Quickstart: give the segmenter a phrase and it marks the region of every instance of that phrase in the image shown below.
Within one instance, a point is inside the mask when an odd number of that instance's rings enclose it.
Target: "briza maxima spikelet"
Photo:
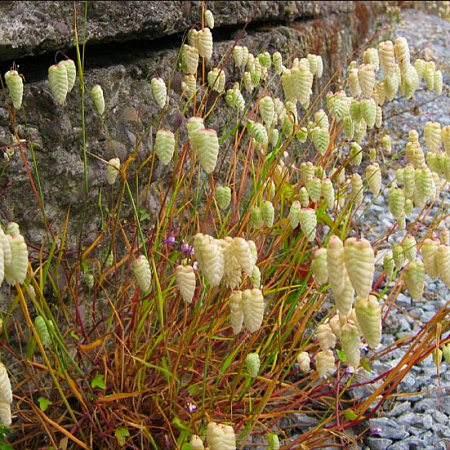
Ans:
[[[321,197],[322,185],[322,181],[319,177],[314,176],[307,181],[307,188],[309,195],[309,196],[313,202],[319,202],[319,201]]]
[[[92,99],[96,108],[100,115],[103,115],[105,108],[105,103],[103,91],[100,85],[96,84],[97,85],[94,85],[91,91]]]
[[[227,186],[217,186],[215,192],[215,197],[218,205],[220,209],[226,209],[230,205],[231,199],[231,188]]]
[[[23,284],[26,277],[28,266],[28,250],[23,235],[8,235],[11,252],[11,258],[8,265],[5,260],[4,273],[6,282],[11,285],[18,283]]]
[[[390,279],[393,273],[394,269],[394,261],[392,253],[393,252],[387,251],[383,259],[383,267],[385,271],[387,279]]]
[[[423,263],[420,259],[409,263],[405,268],[403,273],[405,284],[411,296],[414,300],[419,301],[422,297],[424,288],[425,276],[425,268]]]
[[[375,84],[375,76],[374,67],[370,64],[361,64],[358,69],[358,78],[362,93],[366,97],[371,97]]]
[[[308,353],[306,352],[302,352],[298,354],[297,359],[297,363],[299,364],[301,372],[308,373],[310,370],[310,365],[311,361]]]
[[[272,56],[272,60],[274,65],[275,71],[275,73],[279,75],[280,74],[282,73],[283,64],[282,61],[282,56],[279,52],[275,52]]]
[[[448,288],[450,285],[450,246],[442,244],[437,247],[436,253],[436,258],[437,266],[439,273],[441,279]]]
[[[337,236],[333,235],[330,238],[327,248],[327,258],[328,278],[332,292],[336,296],[340,294],[343,290],[345,285],[345,272],[344,251],[344,247],[341,239]]]
[[[199,59],[199,55],[198,50],[196,47],[185,44],[183,47],[182,59],[187,72],[189,74],[195,75],[197,71]]]
[[[322,285],[328,281],[327,253],[326,248],[321,248],[314,251],[313,256],[311,263],[312,271],[313,271],[313,275],[318,285]]]
[[[18,109],[22,106],[23,92],[23,80],[21,76],[16,70],[11,70],[6,73],[4,77],[10,94],[11,99],[15,108]]]
[[[422,245],[422,253],[423,261],[426,272],[432,280],[436,280],[439,275],[439,270],[437,260],[437,250],[440,244],[440,240],[427,238],[424,241]]]
[[[199,31],[195,35],[195,43],[201,57],[203,57],[208,60],[212,58],[213,45],[213,41],[211,32],[209,28],[206,27]]]
[[[349,80],[349,85],[351,96],[355,98],[360,96],[362,92],[361,89],[359,82],[358,73],[358,68],[354,68],[349,71],[348,82]]]
[[[317,331],[317,339],[320,347],[323,351],[328,350],[334,348],[336,344],[336,338],[330,327],[330,325],[326,324],[319,324]]]
[[[197,435],[192,435],[190,441],[191,450],[204,450],[204,446],[203,442],[199,436]]]
[[[175,149],[175,137],[171,130],[162,129],[157,132],[156,136],[154,149],[159,158],[164,165],[169,164],[172,159]]]
[[[346,270],[345,271],[345,278],[344,276],[345,281],[344,288],[340,294],[334,296],[336,306],[339,312],[343,316],[347,316],[350,312],[352,308],[354,299],[355,291]]]
[[[328,350],[326,351],[319,351],[316,356],[316,367],[320,377],[325,378],[334,373],[336,369],[335,363],[335,359],[332,350]]]
[[[113,158],[111,159],[110,159],[106,168],[107,183],[111,185],[114,184],[119,174],[120,166],[120,159],[118,158]]]
[[[334,188],[332,182],[330,178],[326,178],[322,180],[321,189],[321,194],[323,197],[327,205],[327,208],[331,210],[334,208],[335,197],[335,193]]]
[[[251,276],[253,271],[254,265],[254,259],[251,252],[250,247],[246,240],[240,237],[234,237],[230,243],[230,250],[231,254],[235,257],[241,269],[249,276]]]
[[[47,347],[51,344],[51,340],[48,328],[46,323],[43,317],[39,315],[35,318],[35,327],[40,339],[43,346]]]
[[[328,148],[330,142],[330,138],[328,128],[316,127],[311,131],[311,138],[315,147],[317,151],[320,155],[324,155]]]
[[[66,68],[68,79],[68,92],[69,94],[72,90],[74,86],[76,78],[76,67],[74,61],[71,59],[65,59],[67,60],[63,60],[58,63],[62,65]]]
[[[242,303],[242,292],[238,290],[231,292],[228,302],[230,309],[230,319],[233,331],[233,333],[237,335],[241,332],[244,318]]]
[[[269,200],[262,202],[260,209],[261,214],[263,222],[270,228],[273,226],[274,220],[274,215],[275,213],[273,204]]]
[[[224,71],[218,68],[215,68],[208,72],[207,78],[208,82],[208,86],[212,88],[215,92],[221,93],[224,91],[226,79]]]
[[[417,243],[414,237],[414,236],[409,235],[411,236],[406,236],[402,244],[402,246],[404,250],[405,257],[410,261],[414,261],[416,259],[417,251]]]
[[[440,122],[433,122],[429,121],[425,123],[424,130],[424,134],[426,143],[429,150],[433,153],[437,152],[439,150],[441,142],[441,136],[442,132]]]
[[[382,326],[381,319],[381,310],[378,301],[375,296],[371,295],[367,298],[357,297],[355,303],[355,310],[358,324],[367,343],[372,349],[376,349],[379,345],[381,341]]]
[[[206,440],[209,450],[236,450],[236,439],[234,431],[232,427],[219,424],[212,422],[208,424],[206,435]]]
[[[242,292],[242,305],[244,316],[244,323],[248,331],[252,333],[260,329],[263,320],[264,314],[264,300],[262,292],[258,289],[254,289],[250,290],[246,290]]]
[[[349,238],[345,240],[344,251],[345,264],[349,278],[357,294],[362,297],[367,297],[372,289],[374,271],[375,267],[374,252],[369,241],[364,239]]]
[[[380,65],[384,72],[385,76],[391,76],[394,74],[395,64],[395,57],[394,46],[392,41],[388,40],[380,43],[378,46],[379,59]]]
[[[201,250],[202,254],[201,256],[203,263],[203,268],[202,270],[207,280],[211,287],[218,286],[224,274],[224,257],[223,250],[221,246],[217,245],[217,240],[214,239],[204,245]],[[195,254],[197,255],[197,250],[195,250]]]
[[[50,66],[48,73],[48,79],[50,87],[52,94],[55,99],[59,104],[63,104],[66,98],[68,91],[68,79],[67,70],[65,66],[60,64]]]
[[[183,298],[185,302],[191,303],[195,293],[196,284],[195,273],[193,268],[190,266],[177,265],[176,270],[176,283],[179,291]]]
[[[268,443],[268,449],[271,450],[279,450],[280,446],[280,443],[279,439],[277,435],[273,433],[269,433],[266,435],[266,439]]]
[[[216,130],[212,129],[201,129],[193,134],[191,140],[191,144],[194,151],[197,155],[202,169],[207,173],[212,173],[216,167],[219,150],[219,143]]]
[[[407,69],[410,64],[410,54],[408,44],[406,38],[400,37],[395,40],[394,51],[398,61],[398,64],[402,73],[405,73]]]
[[[301,208],[299,216],[300,226],[305,237],[308,241],[314,241],[316,233],[317,221],[316,213],[314,209],[310,208]]]
[[[142,291],[146,292],[150,290],[151,282],[151,273],[149,261],[148,262],[147,258],[143,255],[138,256],[133,263],[133,270],[138,284]]]
[[[297,228],[300,222],[300,211],[302,206],[301,205],[300,201],[296,200],[295,200],[290,207],[289,218],[291,226],[293,229]]]
[[[152,92],[155,99],[160,108],[164,108],[166,104],[167,96],[167,90],[166,85],[163,79],[158,77],[151,79],[151,82]]]
[[[266,124],[270,126],[273,122],[275,117],[275,107],[273,99],[269,96],[266,96],[260,100],[258,107],[260,115],[264,122]]]
[[[12,422],[11,409],[10,404],[0,401],[0,418],[4,426],[8,428],[11,424]]]
[[[375,196],[379,194],[381,187],[381,171],[378,164],[376,163],[372,163],[366,167],[366,178],[370,189]]]
[[[11,385],[7,370],[3,363],[0,363],[0,401],[4,402],[8,404],[12,403],[13,398]]]
[[[214,27],[214,18],[213,14],[211,10],[205,10],[204,15],[205,24],[211,29],[215,28]]]
[[[352,366],[356,368],[360,363],[360,338],[359,331],[356,325],[351,322],[347,322],[342,328],[340,338],[342,349],[348,361]]]
[[[260,362],[260,358],[258,354],[256,353],[249,353],[246,358],[246,365],[247,371],[250,376],[254,378],[258,375],[261,363]]]

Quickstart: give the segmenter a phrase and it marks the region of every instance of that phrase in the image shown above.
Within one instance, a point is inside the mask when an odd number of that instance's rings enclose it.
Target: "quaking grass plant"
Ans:
[[[154,147],[153,155],[138,167],[133,164],[140,145],[129,159],[104,161],[106,178],[117,192],[105,213],[104,226],[90,245],[70,259],[65,246],[70,215],[61,234],[47,222],[48,241],[43,244],[37,264],[30,264],[24,276],[5,275],[8,283],[16,285],[17,295],[3,319],[3,347],[21,363],[22,372],[12,374],[12,399],[7,375],[0,384],[0,419],[14,431],[14,448],[155,449],[171,448],[223,450],[259,441],[271,449],[316,448],[334,444],[348,449],[367,433],[366,420],[377,415],[410,368],[438,349],[449,363],[448,303],[415,335],[384,346],[381,329],[400,292],[406,288],[416,302],[423,298],[427,276],[450,284],[450,255],[444,198],[450,178],[450,126],[429,122],[423,131],[410,130],[406,149],[394,149],[382,119],[382,106],[400,94],[412,99],[420,84],[441,93],[442,75],[432,62],[411,61],[407,41],[400,37],[365,48],[361,59],[341,68],[344,80],[337,90],[312,98],[313,83],[319,83],[324,67],[320,54],[291,58],[278,52],[253,54],[237,41],[218,67],[211,67],[213,15],[203,6],[202,28],[189,30],[174,69],[184,73],[178,108],[186,115],[188,139],[182,143],[177,132],[164,129],[161,123],[172,107],[167,94],[171,81],[154,76],[150,82],[159,110],[155,112]],[[129,182],[150,180],[158,161],[170,171],[170,180],[160,184],[160,210],[149,231],[142,228],[146,215],[141,206],[146,190],[134,193]],[[103,116],[109,93],[107,86],[88,86],[75,28],[78,58],[76,70],[82,93],[81,116],[86,102],[93,101],[108,135],[108,122]],[[390,228],[376,237],[364,228],[364,217],[378,196],[387,196],[393,220]],[[64,102],[73,83],[73,62],[68,60],[49,69],[50,89],[58,102]],[[23,80],[14,69],[4,76],[11,100],[12,125],[22,104]],[[409,349],[396,367],[375,378],[370,375],[372,362],[405,345]],[[299,412],[318,419],[318,424],[300,435],[293,435],[286,419]],[[21,232],[13,226],[2,233],[0,259],[5,265]],[[12,334],[26,332],[15,317],[19,307],[31,336],[26,348],[15,350],[7,346]],[[23,155],[25,143],[18,138],[18,146],[42,211],[41,182],[33,177]],[[364,399],[350,395],[353,387],[370,386],[373,393]],[[236,66],[242,78],[226,81],[224,67]],[[63,271],[69,283],[63,293],[54,274]],[[214,128],[215,114],[228,114],[225,127]],[[121,215],[124,201],[132,205],[133,222]],[[389,167],[398,167],[395,180],[384,175]],[[356,438],[347,432],[362,423]],[[49,291],[58,302],[58,308],[50,301]],[[84,158],[88,157],[83,127]],[[316,105],[326,101],[326,111]]]

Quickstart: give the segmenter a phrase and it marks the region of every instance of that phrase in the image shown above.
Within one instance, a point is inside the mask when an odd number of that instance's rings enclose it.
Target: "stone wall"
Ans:
[[[158,1],[112,2],[105,1],[87,2],[86,12],[84,2],[0,2],[0,62],[3,75],[15,62],[25,79],[23,110],[16,111],[15,120],[19,135],[25,142],[23,152],[36,185],[39,177],[47,216],[55,230],[62,226],[70,209],[70,236],[79,236],[83,208],[88,213],[83,235],[88,239],[102,226],[99,198],[101,192],[104,206],[110,204],[113,191],[105,179],[105,161],[117,155],[123,162],[139,148],[139,153],[130,169],[134,170],[152,154],[152,137],[157,130],[155,121],[160,111],[151,93],[150,80],[155,74],[172,83],[169,94],[174,105],[179,101],[181,70],[175,65],[183,37],[190,26],[201,23],[201,2]],[[230,49],[237,38],[255,54],[263,50],[273,53],[277,49],[286,57],[302,57],[311,52],[323,56],[325,71],[321,85],[314,86],[316,95],[352,51],[364,41],[373,18],[382,11],[381,2],[318,1],[236,2],[214,1],[206,5],[213,11],[216,25],[213,31],[214,55],[207,67],[215,67]],[[12,145],[15,150],[8,160],[1,158],[0,211],[4,220],[18,222],[28,242],[38,246],[45,235],[44,223],[12,130],[12,112],[5,97],[0,104],[0,146],[5,150]],[[48,67],[63,58],[59,51],[76,60],[74,31],[75,17],[80,42],[86,41],[84,80],[88,89],[98,82],[105,92],[106,108],[103,124],[87,94],[85,98],[85,112],[88,192],[85,191],[79,80],[63,106],[57,105],[50,92],[47,77]],[[138,206],[155,215],[158,210],[157,178],[168,176],[168,172],[157,167],[150,182],[150,190],[146,203]],[[180,140],[185,138],[185,119],[190,115],[176,108],[166,116],[163,126],[180,130]],[[236,81],[234,65],[230,62],[226,67],[228,79]],[[148,182],[148,169],[139,173],[144,185]],[[330,86],[332,90],[338,85],[339,73]],[[69,247],[75,248],[76,241],[69,239]],[[35,166],[29,142],[33,143]]]

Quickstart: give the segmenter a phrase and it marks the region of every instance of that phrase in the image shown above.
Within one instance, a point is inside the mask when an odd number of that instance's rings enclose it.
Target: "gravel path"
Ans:
[[[403,397],[397,397],[393,404],[387,405],[389,410],[379,414],[377,419],[370,420],[372,435],[366,439],[366,448],[375,450],[450,449],[450,365],[444,362],[440,366],[440,377],[430,354],[423,362],[412,367],[397,389],[397,394],[414,393]],[[389,132],[392,139],[394,152],[404,150],[409,130],[414,128],[419,133],[422,149],[426,149],[423,136],[424,123],[431,120],[439,122],[442,127],[450,124],[450,23],[435,16],[411,9],[401,11],[401,21],[395,32],[395,37],[405,37],[408,41],[413,63],[417,58],[434,60],[436,64],[436,68],[442,70],[445,87],[441,96],[422,87],[415,95],[414,101],[407,101],[404,97],[398,98],[384,106],[385,122],[386,127],[396,125]],[[395,302],[398,309],[392,309],[384,328],[382,346],[385,347],[398,339],[417,334],[421,328],[450,299],[450,291],[440,280],[432,281],[427,275],[424,295],[421,302],[412,301],[409,295],[400,294]],[[398,349],[374,363],[371,377],[375,377],[398,364],[407,349]],[[387,203],[387,196],[381,196],[369,213],[373,215],[374,225],[381,215],[392,224],[394,220],[390,213],[386,215]],[[404,232],[397,232],[388,240],[392,243],[399,240],[404,236]],[[381,223],[375,231],[380,235],[387,223]],[[395,178],[395,167],[390,170],[388,182]],[[429,220],[439,213],[436,207],[430,214]],[[449,207],[449,202],[447,197],[439,206]],[[362,389],[358,394],[363,396],[370,394]],[[440,198],[449,194],[446,188]]]

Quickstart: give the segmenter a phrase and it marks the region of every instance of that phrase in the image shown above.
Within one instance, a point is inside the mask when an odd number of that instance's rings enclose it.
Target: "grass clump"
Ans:
[[[447,283],[450,267],[448,240],[439,241],[435,234],[448,215],[443,201],[450,178],[450,151],[439,124],[426,126],[425,141],[411,130],[407,147],[394,149],[381,117],[383,104],[401,94],[412,99],[427,69],[436,81],[431,88],[441,91],[439,71],[433,65],[411,62],[407,42],[401,38],[364,49],[362,60],[341,68],[344,82],[313,100],[312,89],[324,73],[321,55],[282,56],[279,52],[253,54],[238,42],[214,68],[209,62],[213,51],[212,33],[207,26],[189,31],[173,71],[182,74],[182,91],[175,106],[167,94],[173,80],[154,76],[150,82],[155,101],[154,128],[149,124],[144,134],[154,137],[154,153],[142,163],[136,165],[141,139],[129,159],[104,161],[105,179],[115,193],[104,210],[103,227],[85,248],[81,229],[80,251],[73,256],[65,246],[70,220],[69,212],[63,230],[54,230],[45,215],[40,185],[31,175],[20,138],[18,144],[47,227],[47,238],[26,273],[5,275],[17,292],[3,322],[3,342],[29,331],[27,347],[10,351],[22,368],[12,374],[14,397],[12,408],[16,448],[147,448],[220,449],[240,447],[263,436],[269,448],[321,448],[326,441],[347,448],[365,433],[352,438],[347,431],[376,414],[412,366],[440,348],[448,349],[448,302],[415,336],[384,346],[381,329],[404,285],[416,302],[424,297],[425,272]],[[85,102],[93,101],[108,137],[108,86],[88,85],[77,36],[77,73],[82,95],[80,114],[84,124]],[[392,215],[392,227],[373,237],[365,228],[363,219],[379,196],[387,196]],[[410,347],[397,366],[376,378],[370,376],[372,362],[400,347]],[[167,175],[159,181],[159,214],[151,218],[145,206],[152,177],[160,164],[167,168]],[[316,419],[318,424],[294,438],[285,419],[297,411]],[[184,112],[188,139],[163,127],[164,117],[176,108]],[[51,76],[58,102],[64,102],[69,91],[65,63]],[[13,226],[1,241],[5,254],[23,251],[21,235]],[[26,113],[15,76],[11,110],[12,126],[16,127],[16,115]],[[366,398],[352,398],[347,394],[358,385],[372,385],[373,393]],[[239,78],[226,81],[224,67],[235,66]],[[390,179],[385,169],[398,166],[397,179]],[[83,155],[87,164],[86,130],[83,125]],[[61,289],[57,273],[63,273],[68,284]],[[20,309],[26,325],[20,325],[15,310]],[[132,220],[123,210],[126,204],[132,209]],[[214,23],[209,11],[204,20]],[[424,220],[434,214],[429,226]],[[85,184],[89,193],[86,164]]]

